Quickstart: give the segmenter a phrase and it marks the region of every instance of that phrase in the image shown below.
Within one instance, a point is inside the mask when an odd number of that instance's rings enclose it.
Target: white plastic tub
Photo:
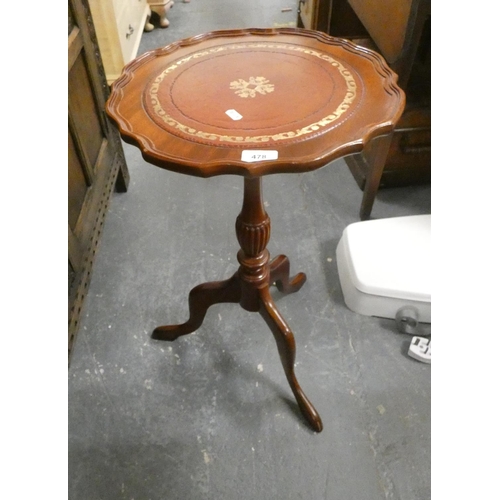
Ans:
[[[360,314],[395,319],[398,310],[406,306],[414,306],[418,311],[420,322],[431,323],[431,215],[411,216],[358,222],[346,227],[337,248],[337,264],[342,289],[346,305],[352,310]]]

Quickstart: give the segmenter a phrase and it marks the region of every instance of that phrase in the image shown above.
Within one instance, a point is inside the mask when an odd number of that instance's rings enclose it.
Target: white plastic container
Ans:
[[[398,310],[406,306],[413,306],[418,310],[419,322],[431,323],[431,215],[412,216],[357,222],[346,227],[337,248],[337,264],[342,289],[346,305],[352,310],[360,314],[395,319]]]

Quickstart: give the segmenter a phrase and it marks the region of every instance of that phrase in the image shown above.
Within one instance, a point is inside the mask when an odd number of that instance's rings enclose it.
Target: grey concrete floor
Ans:
[[[325,427],[319,435],[311,431],[301,416],[285,378],[272,335],[260,316],[229,303],[211,307],[200,330],[171,343],[155,341],[149,337],[155,326],[186,321],[188,291],[198,283],[227,278],[237,269],[234,223],[241,206],[243,179],[234,175],[202,179],[167,172],[145,163],[137,149],[124,144],[131,179],[128,193],[113,194],[69,370],[69,498],[73,500],[121,499],[150,500],[247,499],[426,500],[430,498],[431,369],[407,356],[410,337],[398,333],[393,320],[359,316],[345,306],[337,272],[335,250],[344,228],[356,220],[362,196],[343,159],[308,174],[266,176],[263,181],[266,208],[272,220],[271,255],[283,253],[289,256],[293,272],[304,271],[309,279],[298,293],[283,297],[274,289],[275,302],[295,334],[297,349],[296,373],[302,388],[320,413]],[[249,2],[194,0],[187,4],[176,3],[170,13],[171,27],[142,35],[140,53],[187,36],[215,29],[281,25],[295,21],[295,13],[281,13],[283,7],[297,7],[287,0]],[[430,185],[381,190],[371,216],[378,218],[430,213]]]

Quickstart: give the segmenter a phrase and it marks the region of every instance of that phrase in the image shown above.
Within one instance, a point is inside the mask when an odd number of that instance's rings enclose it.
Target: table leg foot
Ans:
[[[152,339],[172,341],[183,335],[191,333],[198,329],[201,325],[209,307],[218,303],[239,303],[241,295],[240,283],[236,274],[229,279],[222,281],[205,283],[197,286],[190,291],[189,298],[189,311],[190,315],[188,321],[182,324],[176,325],[169,325],[157,327],[152,334]]]
[[[294,372],[295,354],[295,340],[292,332],[285,321],[279,313],[267,287],[259,290],[261,307],[259,312],[271,330],[275,338],[283,367],[288,381],[302,414],[308,422],[315,432],[321,432],[323,428],[321,419],[317,411],[304,394],[297,380]]]
[[[270,264],[270,283],[275,283],[279,291],[285,294],[297,292],[304,284],[307,278],[305,273],[301,272],[290,278],[290,263],[288,258],[284,255],[279,255],[272,260]]]

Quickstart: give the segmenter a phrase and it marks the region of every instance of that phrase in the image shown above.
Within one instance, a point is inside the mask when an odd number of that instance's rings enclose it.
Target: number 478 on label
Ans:
[[[247,162],[255,162],[269,160],[274,160],[278,159],[278,151],[274,150],[243,150],[241,156],[241,160]]]

